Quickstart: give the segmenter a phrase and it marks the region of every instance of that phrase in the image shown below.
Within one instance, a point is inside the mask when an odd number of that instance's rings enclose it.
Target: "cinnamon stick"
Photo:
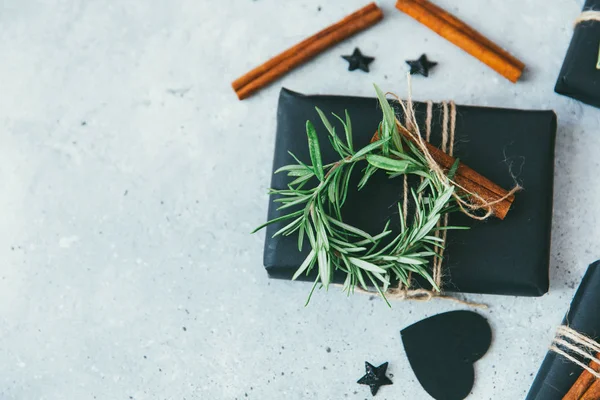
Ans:
[[[505,218],[514,200],[514,195],[507,196],[509,192],[487,178],[481,175],[460,161],[453,180],[459,185],[469,192],[479,194],[486,202],[492,202],[507,197],[502,201],[496,203],[491,206],[493,215],[502,220]],[[448,170],[454,165],[456,159],[426,141],[426,146],[432,157],[443,169]],[[415,143],[411,136],[403,129],[399,129],[399,132],[407,139]],[[371,141],[375,141],[380,138],[376,132]]]
[[[396,8],[405,13],[481,61],[486,64],[512,82],[516,82],[520,77],[525,66],[522,62],[469,26],[451,14],[427,0],[397,0]]]
[[[320,31],[247,73],[233,82],[232,87],[241,101],[252,94],[303,63],[311,59],[328,48],[380,21],[384,17],[381,9],[373,2],[361,9],[349,15],[340,21]]]
[[[595,381],[580,399],[581,400],[600,400],[600,380],[596,379]]]
[[[597,378],[588,371],[584,370],[567,394],[563,398],[563,400],[579,400],[583,398],[588,398],[583,396],[587,396],[588,389],[592,389],[591,387],[595,385],[594,381],[598,384],[600,382]],[[598,372],[600,372],[600,365],[599,365],[593,361],[589,362],[589,367]],[[595,386],[599,386],[593,390],[590,395],[595,391],[600,390],[600,384]],[[600,352],[595,357],[600,359]],[[595,397],[596,400],[600,399],[600,397]]]

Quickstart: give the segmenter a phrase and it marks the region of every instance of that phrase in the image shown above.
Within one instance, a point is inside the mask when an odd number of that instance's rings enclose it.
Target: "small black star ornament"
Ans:
[[[359,49],[360,48],[355,48],[352,55],[343,55],[342,58],[349,62],[348,70],[351,71],[359,69],[365,72],[369,72],[369,64],[376,58],[372,57],[364,56]]]
[[[366,361],[365,364],[366,374],[361,378],[357,382],[357,383],[370,386],[370,389],[373,396],[375,396],[381,386],[388,385],[392,385],[393,383],[386,375],[388,365],[388,361],[378,367],[374,367],[373,365]]]
[[[437,65],[437,62],[433,62],[428,60],[426,55],[424,54],[419,57],[419,60],[406,60],[406,62],[410,67],[410,74],[412,75],[417,73],[427,77],[429,73],[429,69]]]

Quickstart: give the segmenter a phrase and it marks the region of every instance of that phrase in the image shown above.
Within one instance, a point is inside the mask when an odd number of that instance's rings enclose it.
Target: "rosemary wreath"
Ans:
[[[458,226],[440,227],[438,223],[443,215],[457,210],[453,196],[455,188],[432,171],[422,152],[414,144],[399,133],[395,113],[382,91],[375,85],[376,92],[383,114],[383,119],[379,125],[378,140],[358,150],[353,148],[351,117],[345,111],[345,119],[333,114],[343,125],[345,133],[345,142],[336,134],[335,129],[320,108],[316,110],[328,132],[331,144],[340,157],[338,161],[323,166],[318,138],[313,124],[307,120],[306,127],[311,165],[305,164],[290,152],[296,163],[279,168],[275,173],[285,173],[293,179],[284,190],[270,189],[269,194],[276,195],[275,202],[281,203],[278,210],[289,209],[296,210],[269,221],[255,229],[253,233],[273,223],[292,220],[273,236],[298,234],[298,250],[302,249],[306,237],[309,241],[311,250],[294,275],[294,280],[303,274],[309,275],[314,268],[318,268],[317,276],[307,299],[307,305],[319,281],[325,289],[330,285],[334,269],[347,273],[342,289],[350,295],[359,284],[365,291],[370,283],[389,305],[385,295],[391,281],[399,281],[410,288],[410,273],[418,274],[429,281],[435,291],[440,291],[430,273],[430,260],[440,256],[439,251],[444,245],[444,241],[435,235],[436,231],[446,229],[466,229]],[[350,178],[354,168],[361,162],[367,162],[357,189],[361,190],[378,170],[383,170],[392,178],[411,174],[421,177],[421,184],[410,192],[416,209],[410,222],[403,216],[402,203],[398,203],[399,211],[399,233],[392,239],[389,219],[380,233],[373,235],[344,222],[341,211],[348,195]],[[457,159],[447,176],[451,179],[458,165]],[[316,187],[306,188],[307,182],[312,182],[317,179]]]

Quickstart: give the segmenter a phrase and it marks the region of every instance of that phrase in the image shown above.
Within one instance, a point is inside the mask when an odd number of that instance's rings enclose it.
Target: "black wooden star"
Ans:
[[[377,393],[380,387],[384,385],[390,385],[394,383],[385,375],[388,367],[388,361],[378,367],[375,367],[368,362],[365,363],[366,374],[361,378],[357,382],[357,383],[370,386],[370,389],[373,396]]]
[[[428,78],[429,69],[437,65],[437,62],[428,61],[427,56],[424,54],[419,57],[419,60],[406,60],[406,62],[410,67],[410,74],[412,75],[416,73],[420,74]]]
[[[343,55],[342,58],[349,62],[348,70],[351,71],[358,69],[361,69],[362,71],[369,72],[369,65],[374,59],[374,57],[370,57],[364,56],[359,49],[360,48],[355,48],[352,55]]]

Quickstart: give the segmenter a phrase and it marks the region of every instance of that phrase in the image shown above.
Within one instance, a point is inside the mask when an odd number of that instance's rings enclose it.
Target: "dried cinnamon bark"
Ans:
[[[570,400],[593,399],[597,400],[600,399],[600,381],[596,377],[586,370],[584,370],[570,390],[563,398],[563,400]],[[594,362],[592,360],[589,365],[594,371],[600,372],[600,366]],[[597,391],[597,397],[584,397],[588,395],[588,391],[590,391],[589,396],[592,396]],[[600,353],[596,354],[596,358],[600,358]],[[591,388],[595,385],[594,389]]]
[[[580,399],[581,400],[600,400],[600,380],[596,379],[596,380]]]
[[[328,48],[349,37],[379,22],[384,17],[381,10],[375,3],[371,3],[331,26],[306,39],[244,75],[233,82],[232,87],[241,101],[255,92],[298,66],[314,57]]]
[[[524,64],[509,53],[451,14],[427,0],[397,0],[396,8],[410,16],[489,66],[495,70],[513,83],[517,81],[523,72]]]

